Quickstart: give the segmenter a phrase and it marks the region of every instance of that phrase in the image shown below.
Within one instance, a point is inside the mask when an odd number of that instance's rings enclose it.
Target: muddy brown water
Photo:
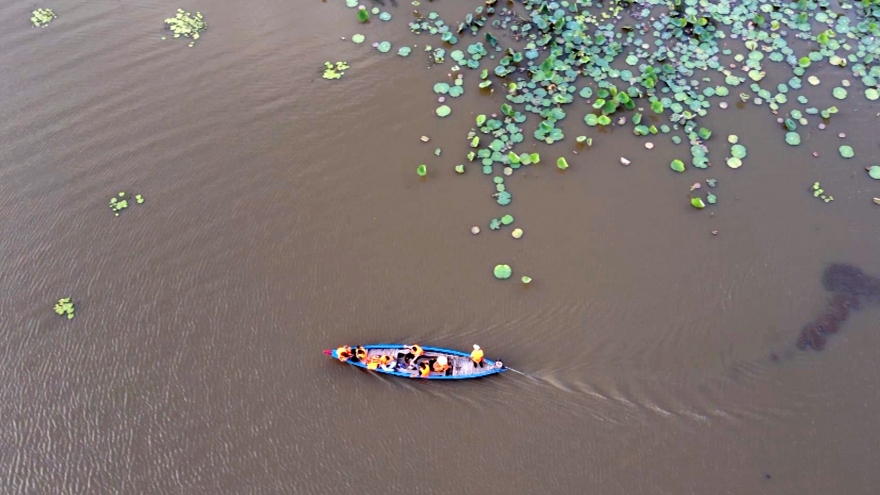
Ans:
[[[476,114],[497,111],[501,96],[479,94],[472,72],[450,118],[437,119],[432,84],[447,79],[450,64],[429,68],[420,49],[435,40],[409,33],[409,2],[400,2],[391,22],[359,26],[343,2],[131,2],[59,0],[50,6],[62,15],[45,30],[27,27],[31,3],[11,0],[0,5],[0,328],[0,492],[12,494],[125,493],[399,493],[804,494],[877,492],[880,329],[877,308],[854,313],[821,353],[796,351],[797,334],[827,303],[820,276],[829,262],[847,262],[880,276],[877,187],[861,170],[877,154],[875,106],[850,97],[824,132],[803,133],[804,145],[787,147],[773,116],[753,105],[712,112],[711,170],[672,174],[667,163],[688,153],[659,135],[651,152],[625,128],[599,134],[581,123],[582,110],[569,110],[564,143],[520,146],[542,152],[542,162],[506,180],[514,202],[502,209],[492,199],[493,183],[473,164],[462,177],[452,171],[467,152],[466,134]],[[384,341],[467,348],[475,342],[532,378],[510,373],[481,381],[437,384],[373,377],[329,360],[320,350],[340,344]],[[162,21],[180,7],[204,12],[210,28],[194,48],[160,37]],[[687,204],[690,183],[717,178],[718,205],[698,213]],[[723,166],[725,134],[737,133],[750,152],[737,172]],[[489,219],[511,212],[526,233],[520,241],[486,228]],[[147,198],[114,219],[106,201],[120,189]],[[56,299],[70,295],[78,305],[74,321],[61,320],[50,310]],[[340,81],[323,81],[319,67],[339,59],[353,66]],[[451,20],[474,8],[466,2],[433,2]],[[858,155],[847,162],[836,154],[841,130]],[[501,283],[490,275],[496,263],[510,263],[515,278]],[[827,205],[805,191],[816,180],[836,199]],[[593,148],[572,155],[574,135],[594,135]],[[384,38],[396,47],[384,56],[368,46]],[[419,45],[407,60],[394,55],[401,44]],[[364,46],[338,39],[358,32],[368,35]],[[562,174],[552,164],[564,153],[572,167]],[[430,166],[427,181],[414,174],[418,163]],[[523,274],[535,279],[528,288],[517,282]],[[846,77],[826,69],[822,80]]]

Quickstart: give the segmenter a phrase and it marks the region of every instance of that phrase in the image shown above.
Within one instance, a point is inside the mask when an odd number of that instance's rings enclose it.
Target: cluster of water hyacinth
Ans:
[[[32,16],[30,20],[32,24],[32,27],[45,27],[54,19],[58,17],[56,13],[52,9],[48,8],[38,8],[32,12]]]
[[[200,33],[207,29],[207,25],[204,20],[203,15],[198,11],[194,15],[181,9],[178,9],[175,17],[166,19],[165,23],[172,32],[174,38],[186,37],[192,40],[189,44],[190,47],[194,46],[196,40],[200,38]]]

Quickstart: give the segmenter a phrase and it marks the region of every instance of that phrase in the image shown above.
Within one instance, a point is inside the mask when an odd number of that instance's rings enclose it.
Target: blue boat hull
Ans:
[[[396,369],[392,371],[383,369],[369,370],[382,374],[406,378],[412,378],[424,380],[458,380],[480,378],[504,372],[509,370],[498,361],[485,359],[483,368],[473,366],[470,357],[470,353],[451,349],[422,346],[427,358],[443,355],[447,356],[454,370],[452,375],[437,373],[432,372],[428,377],[420,377],[416,370]],[[374,351],[388,351],[401,352],[406,351],[406,346],[401,344],[375,344],[362,346],[369,352]],[[367,369],[366,364],[362,362],[351,359],[344,362],[359,368]],[[325,351],[325,353],[338,360],[336,350]],[[458,365],[466,371],[459,372],[454,369]]]

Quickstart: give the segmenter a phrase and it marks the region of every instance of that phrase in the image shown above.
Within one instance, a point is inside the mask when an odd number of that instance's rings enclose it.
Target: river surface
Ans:
[[[828,130],[811,132],[801,147],[788,147],[767,108],[735,104],[704,119],[720,136],[738,134],[750,153],[736,172],[724,166],[720,150],[708,172],[670,173],[668,163],[683,153],[661,134],[651,152],[626,128],[598,133],[570,111],[566,140],[551,147],[528,139],[520,148],[542,152],[542,164],[521,169],[506,181],[514,201],[503,209],[491,198],[494,184],[473,164],[463,176],[452,171],[468,151],[466,136],[476,114],[497,112],[503,97],[476,91],[476,72],[466,73],[468,93],[452,102],[453,115],[438,119],[433,83],[447,79],[451,62],[431,68],[421,47],[435,39],[409,33],[410,1],[391,8],[393,21],[360,26],[342,0],[141,2],[59,0],[49,5],[61,15],[45,29],[29,28],[30,2],[9,0],[0,8],[0,494],[546,493],[637,494],[876,494],[880,489],[878,414],[880,407],[880,309],[855,312],[821,352],[796,350],[797,334],[827,303],[820,276],[829,262],[847,262],[880,276],[880,208],[870,203],[880,190],[861,170],[877,152],[877,107],[857,97],[842,103]],[[326,358],[320,351],[344,343],[411,342],[466,350],[474,343],[529,376],[510,373],[467,383],[428,383],[371,376]],[[192,49],[180,40],[162,40],[162,21],[180,7],[204,12],[210,28]],[[702,212],[689,207],[689,184],[716,178],[719,204]],[[526,234],[519,240],[487,228],[488,220],[509,212]],[[459,19],[477,3],[442,1],[420,6]],[[119,190],[145,196],[115,218],[106,203]],[[321,79],[323,62],[341,60],[352,66],[339,81]],[[54,302],[68,295],[76,302],[76,317],[70,322],[52,313]],[[845,161],[836,152],[842,130],[861,159]],[[573,136],[590,131],[596,143],[574,155]],[[826,204],[806,191],[817,180],[836,200]],[[491,273],[498,262],[512,265],[514,278],[498,282]],[[395,49],[382,55],[369,44],[388,39]],[[553,164],[565,152],[572,166],[562,174]],[[368,36],[363,46],[339,39],[359,32]],[[417,45],[409,59],[395,55],[402,44]],[[418,163],[430,165],[426,180],[415,175]]]

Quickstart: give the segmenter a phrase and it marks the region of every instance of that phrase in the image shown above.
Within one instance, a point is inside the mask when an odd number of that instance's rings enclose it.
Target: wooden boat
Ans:
[[[431,372],[429,376],[424,378],[420,377],[417,369],[408,369],[404,361],[404,357],[408,352],[407,346],[400,344],[377,344],[363,346],[367,351],[367,358],[363,361],[359,361],[354,358],[344,361],[348,364],[361,368],[366,369],[366,361],[373,356],[390,355],[393,359],[393,369],[377,368],[375,372],[399,377],[436,380],[455,380],[479,378],[503,372],[508,370],[500,360],[485,359],[482,367],[475,365],[470,358],[470,353],[456,350],[433,347],[423,347],[424,355],[418,358],[417,363],[428,362],[432,364],[440,356],[446,356],[450,369],[444,373]],[[338,360],[337,353],[335,349],[322,351],[328,355]]]

